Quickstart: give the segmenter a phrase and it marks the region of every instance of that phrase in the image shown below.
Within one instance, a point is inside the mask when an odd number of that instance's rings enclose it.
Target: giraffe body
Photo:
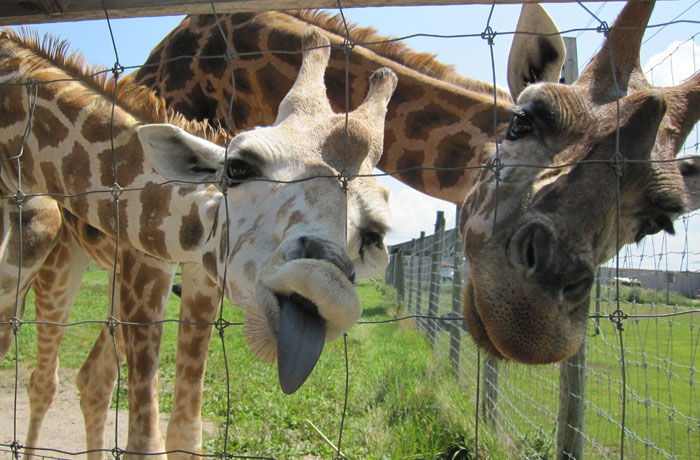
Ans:
[[[51,61],[56,57],[9,34],[0,43],[2,83],[22,82],[29,77],[42,88],[32,111],[34,127],[26,142],[19,168],[3,177],[9,191],[18,189],[21,176],[23,194],[56,193],[56,200],[71,218],[63,218],[73,237],[84,237],[79,228],[87,226],[114,239],[118,232],[121,244],[130,249],[119,252],[118,295],[121,315],[135,318],[162,315],[176,261],[185,263],[186,272],[201,280],[204,274],[211,280],[199,288],[216,292],[221,285],[231,301],[247,309],[246,332],[252,349],[263,358],[276,360],[275,343],[279,328],[279,299],[291,296],[286,308],[299,306],[294,296],[305,297],[325,323],[324,339],[334,339],[359,317],[360,306],[351,283],[355,276],[353,260],[360,254],[346,254],[348,242],[378,267],[386,257],[380,238],[370,247],[361,242],[366,232],[386,232],[385,214],[373,215],[371,209],[353,210],[353,217],[367,220],[353,222],[346,239],[346,202],[353,206],[371,201],[352,196],[363,191],[351,181],[346,192],[336,177],[341,169],[352,176],[370,170],[381,154],[382,123],[387,103],[395,85],[394,74],[386,70],[375,73],[366,102],[350,115],[347,153],[339,154],[345,130],[344,117],[333,113],[324,94],[323,75],[327,61],[327,48],[306,52],[300,76],[282,105],[276,126],[235,137],[227,151],[241,154],[226,161],[225,149],[170,124],[143,125],[137,115],[142,105],[132,106],[132,113],[117,104],[114,121],[117,173],[110,172],[109,123],[109,99],[81,82],[47,83],[62,77],[72,77],[77,68],[68,61],[65,70]],[[129,367],[154,395],[160,327],[147,334],[135,327],[124,329]],[[0,100],[5,105],[15,104],[20,115],[3,126],[4,153],[18,149],[16,134],[27,124],[28,110],[22,110],[22,86],[5,85]],[[110,190],[109,182],[141,190],[119,193],[119,201],[83,194],[92,187]],[[167,180],[193,179],[222,183],[228,194],[224,195],[211,185],[189,186],[168,185],[151,187]],[[100,373],[80,370],[79,386],[96,387],[88,378]],[[306,47],[325,45],[316,32],[306,37]],[[158,442],[159,434],[154,428],[140,435]],[[310,289],[303,283],[311,278],[322,288]],[[291,359],[305,360],[303,340],[298,356]],[[104,356],[106,348],[95,347],[92,354]],[[119,91],[143,91],[122,84]],[[113,209],[118,206],[120,219],[118,226]],[[167,175],[165,179],[151,164]],[[89,240],[80,243],[92,248]],[[386,193],[379,193],[386,204]]]

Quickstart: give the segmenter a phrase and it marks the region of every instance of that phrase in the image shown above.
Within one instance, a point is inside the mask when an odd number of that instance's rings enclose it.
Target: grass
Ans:
[[[476,373],[468,339],[463,339],[460,377],[455,379],[443,350],[433,351],[411,320],[396,323],[356,325],[348,334],[349,391],[346,418],[342,418],[345,395],[345,341],[328,343],[315,371],[298,392],[288,397],[279,390],[275,366],[257,360],[247,349],[240,326],[226,328],[224,342],[215,334],[210,349],[202,414],[219,426],[218,435],[204,440],[206,453],[226,451],[240,455],[286,458],[335,458],[335,452],[312,427],[309,421],[337,445],[343,423],[341,450],[351,459],[415,459],[450,460],[470,459],[474,456]],[[622,339],[625,359],[625,459],[664,457],[666,452],[681,458],[700,458],[699,436],[700,398],[693,379],[698,348],[697,313],[665,318],[643,318],[638,315],[672,313],[699,307],[699,301],[670,296],[673,306],[665,306],[665,294],[622,288],[619,307],[630,316],[623,323]],[[496,419],[492,424],[480,417],[479,446],[491,459],[524,458],[540,460],[555,459],[559,365],[530,367],[501,363]],[[601,319],[596,333],[595,322],[591,320],[588,343],[585,430],[587,458],[619,458],[623,381],[619,331],[612,321]],[[363,321],[383,320],[405,314],[393,289],[367,281],[357,285],[364,308]],[[108,292],[105,272],[89,271],[70,321],[102,318],[106,315]],[[63,366],[79,368],[98,334],[99,324],[68,327],[60,358]],[[160,373],[161,411],[169,412],[172,402],[177,324],[167,323],[164,328]],[[19,360],[32,367],[36,365],[35,333],[31,325],[24,325],[19,337]],[[451,311],[451,284],[442,284],[438,315]],[[605,315],[618,308],[613,293],[606,291],[600,309]],[[225,317],[233,322],[242,320],[241,310],[225,305]],[[170,299],[167,318],[178,317],[178,300]],[[449,342],[449,332],[438,332],[437,344]],[[30,297],[25,319],[33,319],[33,303]],[[126,406],[126,388],[121,388],[121,404]],[[422,313],[426,313],[428,295],[424,292]],[[10,355],[1,368],[14,366]]]
[[[328,344],[316,368],[307,382],[294,395],[284,395],[278,387],[276,366],[258,360],[248,351],[240,326],[226,328],[223,343],[217,334],[213,337],[208,360],[202,416],[217,423],[219,435],[205,439],[205,453],[226,451],[238,455],[260,456],[280,458],[335,458],[335,452],[311,426],[310,421],[334,443],[338,443],[343,423],[341,450],[350,459],[416,459],[455,460],[470,458],[473,452],[474,424],[471,390],[455,380],[446,361],[436,359],[423,337],[408,320],[397,323],[356,325],[348,334],[349,391],[346,415],[342,417],[345,398],[346,367],[345,362],[346,345],[342,339]],[[86,274],[80,294],[69,321],[102,320],[106,314],[109,296],[105,271],[92,270]],[[366,280],[358,285],[364,311],[362,320],[369,321],[387,319],[401,313],[394,291]],[[77,368],[82,364],[99,332],[101,325],[88,324],[67,327],[60,356],[61,366]],[[165,323],[159,377],[161,411],[171,410],[177,334],[177,323]],[[19,360],[29,368],[36,365],[36,334],[32,325],[24,325],[19,336]],[[495,436],[482,435],[479,444],[498,458],[508,458]],[[225,317],[233,323],[242,319],[242,311],[225,304]],[[178,318],[178,300],[170,299],[167,318]],[[25,320],[34,320],[33,298],[29,295]],[[120,390],[120,406],[127,407],[127,390],[124,383]],[[14,368],[13,351],[0,368]]]

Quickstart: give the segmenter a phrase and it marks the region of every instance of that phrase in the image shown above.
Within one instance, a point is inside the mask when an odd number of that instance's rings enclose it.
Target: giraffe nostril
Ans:
[[[326,260],[337,266],[347,277],[354,285],[355,281],[355,268],[354,264],[347,255],[344,250],[337,245],[327,240],[317,238],[305,237],[300,237],[294,243],[291,248],[286,254],[286,260],[289,261],[299,259],[307,259]]]
[[[544,271],[550,264],[553,256],[552,243],[553,238],[552,233],[547,227],[540,223],[535,222],[522,226],[513,236],[509,245],[510,257],[513,264],[523,268],[531,275]]]

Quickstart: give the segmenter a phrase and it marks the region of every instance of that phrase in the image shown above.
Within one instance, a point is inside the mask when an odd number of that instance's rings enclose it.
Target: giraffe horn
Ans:
[[[590,88],[593,101],[599,104],[615,100],[626,93],[633,75],[641,77],[642,81],[646,81],[642,74],[639,57],[642,39],[647,25],[654,7],[655,1],[633,1],[628,1],[620,13],[611,29],[603,46],[586,67],[575,84]],[[617,88],[621,92],[615,95],[615,87],[613,79],[613,69],[617,83]],[[612,67],[614,61],[614,70]]]
[[[365,120],[367,125],[372,129],[372,146],[369,150],[368,156],[373,166],[377,164],[382,154],[385,117],[388,103],[396,88],[398,79],[395,73],[390,69],[385,67],[378,70],[373,73],[370,78],[368,92],[363,103],[350,115],[354,118]]]
[[[302,64],[296,79],[292,87],[280,104],[275,125],[279,123],[293,113],[333,113],[327,97],[324,81],[324,74],[330,58],[330,40],[315,29],[309,29],[302,38],[302,45],[303,55]]]

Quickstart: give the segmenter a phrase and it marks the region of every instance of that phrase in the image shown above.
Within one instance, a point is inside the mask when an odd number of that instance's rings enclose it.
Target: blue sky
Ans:
[[[347,19],[363,26],[372,26],[384,35],[405,36],[418,33],[447,35],[460,34],[478,34],[485,29],[491,8],[483,5],[461,5],[457,6],[351,8],[343,10]],[[700,27],[696,24],[675,24],[668,27],[648,29],[641,57],[642,66],[646,69],[683,43],[681,50],[654,69],[654,84],[669,85],[674,77],[676,83],[700,67]],[[422,195],[393,181],[384,180],[392,191],[393,230],[387,241],[391,244],[417,237],[421,229],[431,234],[437,209],[445,209],[448,225],[454,224],[454,206]],[[493,81],[490,50],[486,42],[478,36],[471,38],[443,38],[419,37],[406,40],[408,46],[418,51],[435,53],[442,62],[454,65],[457,71],[464,75],[489,82]],[[135,66],[144,62],[150,51],[172,29],[181,21],[182,16],[130,19],[113,19],[111,23],[121,65]],[[70,40],[73,49],[81,51],[89,62],[111,66],[116,59],[105,20],[40,25],[36,29]],[[676,238],[657,237],[640,246],[633,246],[622,251],[648,254],[641,264],[648,268],[685,269],[687,259],[677,254],[666,258],[648,257],[663,247],[679,253],[689,243],[690,250],[700,251],[700,216],[690,219],[689,230]],[[515,30],[520,5],[498,5],[494,9],[490,24],[497,33],[493,48],[496,83],[506,89],[506,62],[512,36],[506,32]],[[599,24],[583,7],[575,3],[544,5],[561,31],[584,28],[594,28]],[[700,20],[700,0],[660,1],[649,24],[663,24],[677,19]],[[564,35],[577,37],[579,67],[583,66],[602,44],[602,34],[594,31],[571,31]],[[611,25],[624,4],[620,2],[584,4],[601,19]],[[687,267],[692,271],[700,270],[699,254]],[[685,226],[679,222],[676,229],[683,230]],[[694,41],[685,42],[696,34]]]

